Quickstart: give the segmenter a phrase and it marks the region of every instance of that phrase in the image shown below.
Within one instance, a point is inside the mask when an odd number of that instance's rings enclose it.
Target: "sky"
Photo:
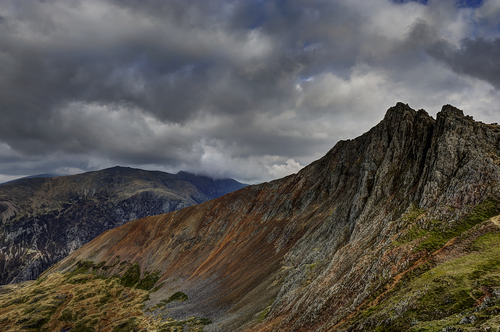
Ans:
[[[267,181],[291,174],[324,155],[340,140],[356,138],[381,121],[387,109],[401,101],[416,109],[424,109],[434,117],[444,104],[452,104],[478,120],[488,123],[500,121],[500,0],[369,0],[83,0],[1,0],[0,5],[0,183],[20,177],[44,173],[73,174],[120,165],[175,173],[180,170],[221,178],[230,177],[249,184]]]

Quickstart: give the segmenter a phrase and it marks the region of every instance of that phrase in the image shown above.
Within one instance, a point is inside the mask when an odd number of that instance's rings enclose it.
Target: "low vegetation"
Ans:
[[[476,225],[498,214],[498,201],[489,199],[476,206],[463,220],[455,224],[449,224],[440,220],[432,220],[425,225],[421,225],[415,222],[417,219],[425,215],[426,211],[413,204],[412,210],[403,218],[412,226],[402,238],[393,242],[394,246],[399,246],[419,239],[419,244],[415,247],[414,252],[423,251],[431,252],[440,248],[451,239],[461,234]]]
[[[365,303],[361,310],[345,324],[368,330],[379,331],[398,331],[407,330],[416,332],[433,331],[500,331],[500,254],[500,236],[499,227],[494,227],[477,238],[480,229],[487,226],[484,221],[498,214],[498,203],[490,199],[479,205],[461,221],[452,226],[439,221],[432,221],[429,229],[417,229],[414,225],[403,239],[407,242],[414,241],[419,244],[412,251],[436,252],[452,239],[456,237],[462,247],[457,253],[440,263],[431,256],[419,266],[406,272],[398,283],[390,290],[380,302]],[[420,210],[413,215],[421,215],[425,212]]]
[[[176,320],[165,316],[166,312],[162,312],[163,316],[159,317],[152,314],[147,315],[143,312],[144,304],[149,298],[150,293],[157,290],[161,285],[153,288],[159,277],[159,272],[146,272],[142,279],[140,268],[137,264],[124,263],[123,275],[106,276],[103,271],[104,264],[96,264],[90,261],[82,261],[77,263],[74,271],[62,274],[54,273],[40,277],[37,281],[29,282],[23,284],[2,286],[0,294],[0,331],[56,331],[89,332],[97,331],[110,332],[121,332],[155,330],[160,331],[203,331],[203,326],[210,324],[210,319],[193,317],[182,320]],[[167,299],[163,300],[163,304],[175,301],[188,301],[187,295],[181,292],[176,292]]]

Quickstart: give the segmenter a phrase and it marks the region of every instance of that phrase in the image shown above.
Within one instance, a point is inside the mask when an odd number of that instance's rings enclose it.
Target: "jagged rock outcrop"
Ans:
[[[44,273],[44,277],[60,272],[66,273],[84,265],[100,276],[125,276],[131,263],[140,270],[144,278],[154,271],[159,277],[147,303],[147,314],[159,318],[172,317],[162,327],[167,331],[178,322],[185,322],[188,317],[205,317],[212,322],[203,331],[399,331],[419,327],[421,323],[439,320],[444,329],[460,321],[454,314],[472,315],[467,310],[482,303],[500,287],[500,271],[495,272],[497,246],[491,246],[499,238],[500,190],[500,126],[478,123],[450,105],[445,105],[435,120],[423,110],[414,111],[408,105],[397,103],[377,126],[358,138],[340,142],[322,158],[295,174],[276,181],[247,187],[214,200],[167,214],[135,220],[102,234]],[[175,294],[185,294],[185,300],[168,302]],[[474,268],[470,271],[464,270],[464,264]]]
[[[0,284],[36,279],[39,274],[58,261],[91,240],[104,231],[121,225],[137,218],[169,212],[218,197],[231,191],[242,188],[243,184],[230,179],[218,180],[182,172],[175,175],[162,172],[154,172],[122,167],[115,167],[109,169],[72,176],[45,178],[33,178],[14,181],[0,186],[0,280]]]

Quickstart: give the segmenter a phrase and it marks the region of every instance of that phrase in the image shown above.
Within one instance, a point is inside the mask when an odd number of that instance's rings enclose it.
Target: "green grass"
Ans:
[[[152,293],[157,291],[162,288],[165,284],[165,282],[161,282],[158,286],[154,287],[151,291]]]
[[[126,321],[120,324],[113,329],[112,332],[134,332],[139,324],[137,322],[136,318],[131,318]]]
[[[73,271],[66,276],[69,283],[76,284],[87,283],[89,279],[98,278],[109,281],[112,277],[118,279],[120,284],[126,287],[130,287],[145,290],[151,290],[159,279],[160,275],[159,271],[150,272],[148,271],[145,272],[144,278],[141,278],[141,271],[139,266],[137,263],[131,264],[126,261],[120,262],[120,270],[125,271],[121,277],[117,274],[111,275],[107,273],[109,266],[105,266],[105,262],[95,263],[91,261],[79,261]],[[36,280],[38,285],[45,280],[45,279]],[[155,288],[155,292],[164,285],[162,284]]]
[[[260,322],[261,322],[266,318],[270,311],[271,307],[271,305],[270,305],[266,307],[265,307],[263,311],[262,311],[258,314],[258,318],[257,321]]]
[[[175,331],[179,332],[184,331],[184,327],[185,325],[189,326],[188,331],[199,332],[203,332],[203,327],[212,323],[211,319],[206,318],[202,318],[193,316],[182,320],[176,320],[170,317],[159,327],[159,332],[170,332]]]
[[[64,309],[61,313],[61,314],[58,319],[62,321],[70,322],[76,320],[76,316],[72,311],[68,309]]]
[[[154,285],[155,285],[159,278],[159,273],[160,272],[156,271],[152,273],[146,272],[146,273],[143,279],[142,279],[137,283],[136,288],[144,290],[148,290],[152,289]]]
[[[121,277],[120,282],[123,286],[129,287],[133,287],[134,286],[140,282],[140,273],[141,275],[139,264],[135,263],[128,268],[123,276]]]
[[[414,252],[424,251],[431,252],[435,251],[442,247],[451,239],[470,229],[476,225],[494,216],[499,214],[498,204],[497,200],[489,199],[476,206],[471,212],[467,214],[465,218],[456,224],[451,226],[440,220],[433,220],[425,226],[429,229],[422,228],[418,225],[413,225],[403,238],[393,243],[396,247],[418,239],[423,239],[414,250]],[[403,217],[410,223],[413,223],[417,218],[425,212],[414,205],[412,211]]]
[[[426,235],[426,231],[420,228],[416,225],[413,225],[410,229],[405,236],[398,240],[393,242],[393,246],[397,247],[422,237]],[[422,216],[426,211],[423,209],[421,209],[413,202],[411,211],[402,217],[406,222],[406,223],[411,225],[414,224],[418,217]]]
[[[165,304],[176,301],[179,302],[183,302],[188,300],[188,296],[185,293],[181,292],[177,292],[173,294],[166,300],[165,299]]]
[[[420,272],[401,281],[398,285],[379,306],[367,308],[355,317],[352,322],[363,321],[369,318],[380,323],[392,317],[391,324],[378,327],[380,331],[399,331],[403,330],[416,331],[438,331],[447,326],[456,326],[462,317],[456,314],[474,314],[478,317],[477,326],[489,320],[493,315],[487,313],[492,311],[485,310],[478,313],[474,311],[474,306],[478,300],[486,295],[485,290],[494,287],[500,287],[500,233],[488,233],[474,240],[467,254]],[[409,321],[416,320],[420,322],[417,326],[410,327]],[[500,311],[500,301],[495,306]],[[481,219],[485,218],[484,214]]]

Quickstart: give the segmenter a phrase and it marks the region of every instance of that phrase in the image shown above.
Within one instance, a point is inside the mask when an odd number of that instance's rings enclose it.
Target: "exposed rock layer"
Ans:
[[[417,243],[425,243],[425,238],[404,240],[412,229],[432,230],[437,221],[450,234],[466,226],[465,230],[475,225],[464,221],[465,216],[484,200],[499,201],[500,127],[476,122],[454,107],[445,105],[435,120],[423,110],[416,111],[399,102],[376,127],[354,140],[341,141],[324,157],[308,166],[298,173],[276,181],[247,187],[214,200],[164,215],[135,220],[101,235],[56,266],[51,271],[71,269],[79,260],[101,261],[111,267],[119,260],[139,263],[143,271],[159,270],[167,286],[152,295],[151,305],[178,291],[186,293],[190,300],[169,309],[169,314],[177,318],[190,315],[210,318],[214,323],[206,327],[205,331],[319,331],[336,330],[349,326],[353,314],[380,294],[415,262],[433,254],[430,246],[416,251]],[[419,211],[419,218],[408,217]],[[494,203],[492,209],[497,214],[498,206]],[[352,321],[351,329],[356,329],[356,323]],[[110,273],[119,273],[116,266]]]
[[[162,172],[153,172],[121,167],[115,167],[110,169],[71,176],[52,178],[34,178],[15,181],[0,186],[0,284],[34,279],[53,264],[106,230],[119,226],[133,219],[169,212],[215,198],[244,186],[240,183],[230,179],[218,180],[182,172],[175,175]]]

